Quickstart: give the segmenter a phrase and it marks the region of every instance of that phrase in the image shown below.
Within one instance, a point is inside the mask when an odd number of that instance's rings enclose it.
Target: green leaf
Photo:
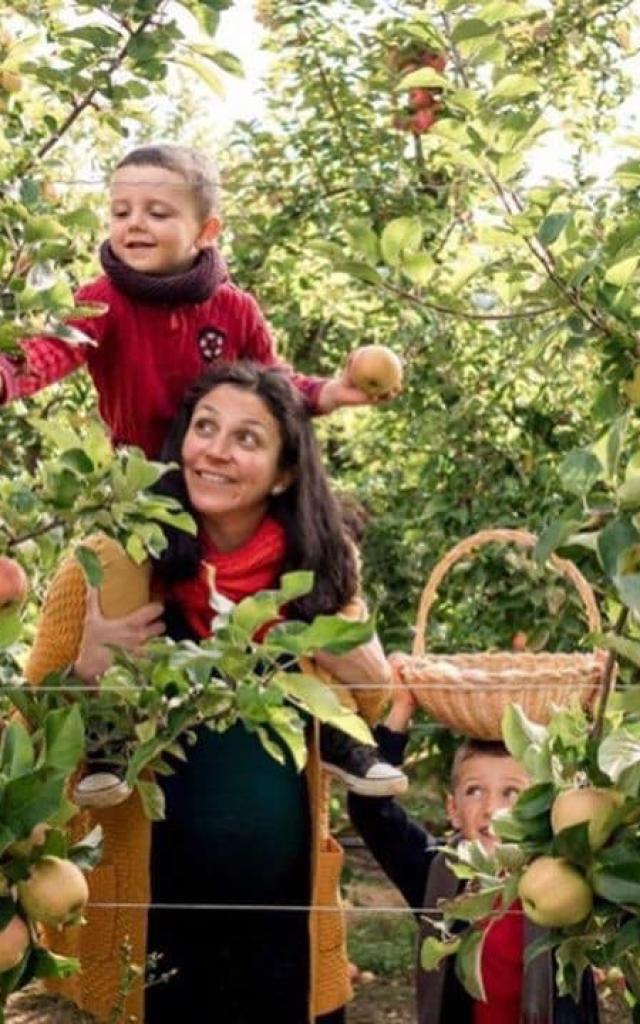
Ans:
[[[431,257],[427,254],[423,252],[419,252],[406,255],[403,257],[401,267],[402,271],[411,281],[419,286],[426,286],[432,281],[435,271],[435,265]]]
[[[35,754],[31,738],[26,728],[19,721],[11,721],[5,728],[2,734],[0,756],[3,774],[13,777],[25,774],[33,768],[35,760]]]
[[[614,651],[622,657],[638,667],[640,667],[640,642],[614,634],[600,634],[596,636],[595,641],[600,647]],[[634,703],[640,695],[640,687],[635,688],[623,694],[615,695],[622,700],[625,696],[631,696]],[[636,710],[640,711],[640,704],[636,709],[633,704],[629,705],[622,704],[621,706],[626,710]],[[633,693],[637,688],[637,694]]]
[[[521,706],[517,704],[509,704],[505,710],[502,720],[501,728],[504,741],[510,753],[516,760],[521,761],[526,751],[531,744],[541,745],[545,743],[548,735],[546,728],[528,719]]]
[[[370,744],[374,742],[370,731],[364,720],[341,705],[333,690],[316,677],[294,672],[279,672],[274,675],[273,683],[303,707],[312,715],[321,721],[333,725],[352,736],[360,742]]]
[[[528,821],[546,814],[550,809],[555,796],[555,789],[552,783],[545,782],[536,784],[521,792],[513,808],[514,816],[523,821]]]
[[[33,976],[37,978],[56,979],[65,979],[80,971],[80,962],[77,958],[62,956],[51,952],[43,947],[37,947],[33,952]]]
[[[136,785],[146,817],[151,821],[159,821],[164,819],[165,815],[165,804],[164,793],[160,786],[156,783],[149,781],[138,779]]]
[[[592,885],[595,892],[603,898],[620,905],[626,905],[630,904],[640,907],[640,861],[636,861],[609,865],[596,869],[592,875]]]
[[[592,853],[589,842],[588,833],[588,822],[584,821],[563,829],[555,835],[553,843],[554,853],[565,858],[575,865],[588,866],[592,860]]]
[[[618,575],[625,554],[636,547],[640,541],[640,535],[627,516],[622,516],[611,521],[599,532],[597,540],[597,553],[603,568],[609,577],[613,578]]]
[[[273,593],[263,592],[244,599],[233,609],[229,620],[232,625],[244,631],[250,639],[261,626],[278,619],[279,607],[274,598]]]
[[[103,569],[99,558],[91,548],[83,545],[79,545],[75,548],[74,555],[84,572],[90,586],[97,587],[101,585],[103,578]]]
[[[100,862],[103,852],[103,831],[101,826],[98,825],[80,841],[69,848],[67,857],[83,871],[90,871]]]
[[[226,95],[225,89],[223,83],[218,74],[215,73],[212,68],[198,60],[188,56],[184,56],[176,59],[177,63],[194,72],[211,90],[216,95],[223,100]]]
[[[483,945],[487,929],[481,928],[472,928],[464,934],[460,941],[460,945],[456,955],[456,975],[468,993],[474,999],[486,1002],[486,994],[483,981],[481,963]]]
[[[622,288],[629,284],[634,275],[640,261],[640,256],[627,257],[613,264],[606,270],[604,278],[606,282]]]
[[[598,766],[614,783],[618,782],[623,772],[632,765],[640,763],[640,739],[624,729],[619,729],[611,732],[601,743],[598,750]]]
[[[568,520],[557,520],[549,525],[540,535],[534,549],[534,556],[539,565],[545,565],[550,556],[569,539],[579,525],[579,521],[572,519]]]
[[[367,263],[357,261],[345,260],[335,262],[332,269],[336,273],[341,273],[369,284],[376,285],[382,284],[383,280],[381,276],[372,266]]]
[[[617,575],[613,577],[613,582],[616,588],[621,601],[629,608],[636,613],[640,613],[640,573],[629,573],[631,574]]]
[[[11,780],[7,784],[0,800],[0,817],[19,839],[28,836],[35,825],[50,819],[58,809],[61,803],[67,776],[62,772],[54,772],[46,765],[38,770]]]
[[[541,243],[546,246],[552,245],[559,237],[564,230],[571,217],[571,213],[557,213],[548,215],[541,224],[538,233],[538,237]]]
[[[413,71],[403,77],[396,87],[396,91],[403,91],[415,88],[442,89],[451,89],[452,85],[448,79],[433,68],[429,67],[424,67]]]
[[[494,31],[490,25],[480,19],[472,18],[466,20],[462,20],[457,23],[452,34],[453,41],[457,43],[488,36],[494,36]]]
[[[491,101],[500,100],[508,100],[519,99],[531,95],[540,91],[542,87],[541,82],[537,79],[523,74],[516,73],[506,75],[499,81],[490,94],[489,98]]]
[[[384,261],[391,267],[399,267],[404,257],[409,254],[416,253],[420,246],[423,234],[423,227],[419,217],[400,217],[388,223],[383,230],[381,238],[381,250]]]
[[[10,606],[8,608],[0,610],[0,649],[6,648],[12,645],[19,639],[22,629],[22,624],[17,611]]]
[[[75,769],[84,751],[84,724],[79,704],[75,704],[70,708],[62,708],[50,711],[47,715],[44,722],[45,747],[44,762],[48,767],[69,773]]]
[[[586,449],[576,449],[568,454],[559,467],[559,472],[563,487],[568,491],[581,497],[586,496],[602,474],[603,468],[598,458],[590,451]]]
[[[464,892],[452,899],[443,902],[442,907],[446,916],[450,920],[458,920],[470,922],[481,920],[489,916],[496,907],[500,905],[500,899],[503,889],[502,885],[497,885],[490,888],[484,889],[477,892],[471,891]]]
[[[420,951],[420,964],[423,971],[431,971],[436,969],[444,958],[457,952],[459,948],[461,939],[457,939],[442,941],[432,936],[428,936],[423,942]]]

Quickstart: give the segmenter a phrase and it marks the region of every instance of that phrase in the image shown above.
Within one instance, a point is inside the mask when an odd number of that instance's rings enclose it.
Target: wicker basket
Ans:
[[[538,540],[534,535],[517,529],[491,529],[474,534],[454,546],[434,568],[422,594],[417,619],[413,655],[399,658],[396,665],[401,678],[413,691],[420,705],[438,722],[467,735],[483,739],[500,739],[503,712],[510,703],[519,703],[530,719],[543,724],[547,723],[555,707],[566,705],[577,697],[584,708],[592,706],[602,683],[606,655],[604,651],[581,653],[486,652],[451,655],[425,654],[425,635],[429,613],[443,579],[452,566],[481,546],[491,542],[516,543],[526,548],[533,548]],[[600,615],[590,585],[572,562],[552,556],[551,562],[576,588],[584,604],[590,632],[599,632],[601,627]]]

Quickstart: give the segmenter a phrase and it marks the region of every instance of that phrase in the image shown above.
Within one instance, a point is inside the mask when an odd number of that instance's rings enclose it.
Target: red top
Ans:
[[[475,1001],[473,1005],[473,1024],[519,1024],[521,1017],[521,1008],[523,981],[523,958],[524,922],[520,901],[515,901],[504,916],[490,923],[487,929],[482,949],[481,970],[487,1002]]]
[[[100,413],[116,443],[138,445],[152,458],[158,455],[169,424],[180,407],[187,387],[209,366],[218,361],[252,360],[266,366],[279,365],[289,368],[277,358],[274,342],[256,300],[227,281],[219,286],[211,297],[200,303],[180,305],[154,305],[129,298],[104,275],[76,292],[77,303],[106,302],[109,311],[95,318],[72,318],[68,322],[95,340],[97,346],[69,344],[51,337],[28,338],[22,345],[26,360],[0,356],[0,375],[3,379],[6,400],[28,396],[86,364],[98,392]],[[316,411],[318,394],[324,380],[293,374],[292,379],[312,410]]]

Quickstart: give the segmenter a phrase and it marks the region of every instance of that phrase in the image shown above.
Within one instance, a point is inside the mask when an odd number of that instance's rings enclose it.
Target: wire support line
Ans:
[[[449,682],[447,683],[436,682],[423,684],[409,684],[406,688],[412,692],[438,690],[458,693],[499,692],[512,691],[516,692],[529,691],[536,692],[540,690],[564,685],[568,691],[583,690],[591,692],[600,688],[597,681],[571,681],[563,683],[561,678],[536,682],[528,682],[516,680],[512,682],[486,682],[480,678],[475,684]],[[154,691],[161,697],[163,693],[151,685],[106,687],[72,685],[56,686],[40,686],[31,688],[25,685],[17,684],[0,685],[0,694],[14,691],[24,693],[33,698],[42,693],[90,693],[96,697],[109,693],[122,694]],[[351,684],[347,687],[339,683],[348,691],[376,691],[380,689],[379,684]],[[615,686],[617,692],[636,690],[640,693],[638,684],[622,683]],[[219,688],[220,696],[229,696],[236,691]],[[206,690],[206,696],[213,696],[216,690]],[[179,694],[175,699],[180,699],[189,694]]]
[[[389,905],[376,907],[303,904],[299,905],[255,904],[185,903],[107,902],[88,902],[87,907],[91,909],[121,909],[147,911],[151,910],[172,911],[204,911],[263,912],[308,913],[312,911],[324,913],[351,914],[369,914],[386,913],[398,915],[410,913],[415,915],[426,914],[443,916],[445,912],[441,907],[416,907]],[[521,910],[505,910],[505,914],[520,914]]]

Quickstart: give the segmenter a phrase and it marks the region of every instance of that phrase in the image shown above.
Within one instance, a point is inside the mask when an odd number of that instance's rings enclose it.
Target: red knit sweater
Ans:
[[[213,361],[249,359],[267,366],[281,364],[264,318],[254,298],[226,281],[209,298],[199,304],[156,306],[126,297],[105,275],[78,290],[75,300],[79,303],[101,302],[109,309],[100,317],[70,319],[69,323],[96,341],[96,346],[72,345],[50,337],[29,338],[22,345],[26,359],[20,360],[0,356],[0,371],[6,400],[27,396],[64,377],[81,365],[86,365],[98,391],[100,412],[115,442],[140,446],[149,457],[157,457],[168,426],[180,407],[186,389]],[[316,411],[318,394],[324,380],[293,374],[292,378],[312,410]]]
[[[504,916],[494,921],[488,926],[482,949],[481,968],[487,1002],[473,1002],[473,1024],[519,1024],[521,1017],[521,1008],[523,981],[523,957],[524,921],[520,902],[516,901]]]

